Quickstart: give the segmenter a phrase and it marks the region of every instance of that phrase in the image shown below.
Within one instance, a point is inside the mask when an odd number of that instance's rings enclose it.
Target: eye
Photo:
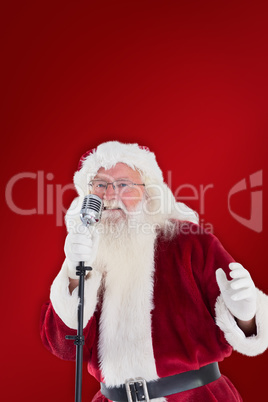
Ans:
[[[125,181],[116,181],[116,186],[119,190],[122,189],[130,188],[131,186],[131,182]]]
[[[102,189],[106,188],[106,184],[102,183],[96,183],[96,187]]]
[[[96,180],[92,182],[92,184],[95,190],[105,190],[107,187],[107,183],[104,181],[98,180]]]

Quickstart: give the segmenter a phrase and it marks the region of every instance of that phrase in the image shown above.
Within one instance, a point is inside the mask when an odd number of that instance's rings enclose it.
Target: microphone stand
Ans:
[[[79,276],[79,283],[78,294],[79,300],[78,309],[77,313],[78,321],[77,335],[67,335],[65,338],[68,340],[74,340],[74,344],[76,345],[76,370],[75,393],[75,402],[81,402],[82,392],[82,379],[83,357],[83,347],[84,343],[83,326],[84,302],[84,284],[86,271],[92,270],[92,267],[86,267],[84,262],[80,261],[78,266],[76,268],[76,275]]]
[[[83,346],[85,342],[83,332],[84,299],[84,287],[85,275],[86,271],[90,271],[93,269],[90,267],[86,267],[84,262],[80,261],[78,266],[76,268],[76,275],[79,276],[79,282],[78,295],[79,299],[77,315],[78,317],[78,322],[77,335],[75,336],[71,335],[64,337],[68,340],[74,340],[74,344],[76,345],[76,369],[75,392],[75,402],[81,402],[82,390],[82,377],[83,355]],[[90,194],[85,196],[80,214],[81,222],[87,227],[93,224],[98,222],[100,219],[103,206],[103,202],[101,198],[94,194]]]

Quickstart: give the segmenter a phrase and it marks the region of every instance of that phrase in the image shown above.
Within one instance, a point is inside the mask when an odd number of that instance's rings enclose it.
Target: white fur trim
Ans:
[[[221,328],[228,343],[238,352],[248,356],[254,356],[263,353],[268,347],[268,296],[258,289],[257,290],[257,308],[256,317],[257,335],[253,335],[249,337],[246,337],[243,331],[238,327],[234,318],[226,306],[221,295],[217,299],[215,308],[216,316],[216,324]]]
[[[126,164],[133,169],[137,169],[142,172],[142,174],[145,184],[152,183],[163,183],[163,177],[162,172],[157,163],[154,154],[147,149],[141,148],[136,144],[126,144],[115,141],[110,141],[99,145],[89,156],[87,156],[83,162],[81,169],[74,174],[74,183],[79,195],[84,197],[88,192],[87,184],[97,173],[100,168],[110,169],[118,163],[121,162]]]
[[[57,314],[68,327],[73,329],[77,329],[77,311],[79,299],[78,296],[78,287],[70,295],[69,288],[68,268],[65,260],[61,269],[54,281],[51,287],[50,298],[54,309]],[[101,280],[101,275],[98,271],[93,270],[85,281],[84,296],[84,314],[83,327],[85,327],[92,316],[95,310],[97,302],[97,294]]]

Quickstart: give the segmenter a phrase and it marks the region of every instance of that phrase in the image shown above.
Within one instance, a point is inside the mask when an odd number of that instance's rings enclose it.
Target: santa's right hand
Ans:
[[[73,279],[78,279],[78,276],[76,274],[76,268],[79,264],[80,261],[84,261],[86,266],[90,266],[96,257],[98,245],[98,236],[96,232],[94,235],[88,231],[87,233],[69,233],[66,237],[65,243],[64,250],[66,257],[66,261],[68,268],[68,276]]]

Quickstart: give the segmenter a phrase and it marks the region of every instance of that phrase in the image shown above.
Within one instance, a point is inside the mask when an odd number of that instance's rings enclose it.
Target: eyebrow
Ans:
[[[122,180],[128,180],[132,181],[130,178],[122,177],[118,178],[114,178],[113,181]],[[95,179],[99,180],[98,179],[106,181],[107,178],[105,176],[105,178],[103,177],[97,176],[92,180],[97,180]]]

